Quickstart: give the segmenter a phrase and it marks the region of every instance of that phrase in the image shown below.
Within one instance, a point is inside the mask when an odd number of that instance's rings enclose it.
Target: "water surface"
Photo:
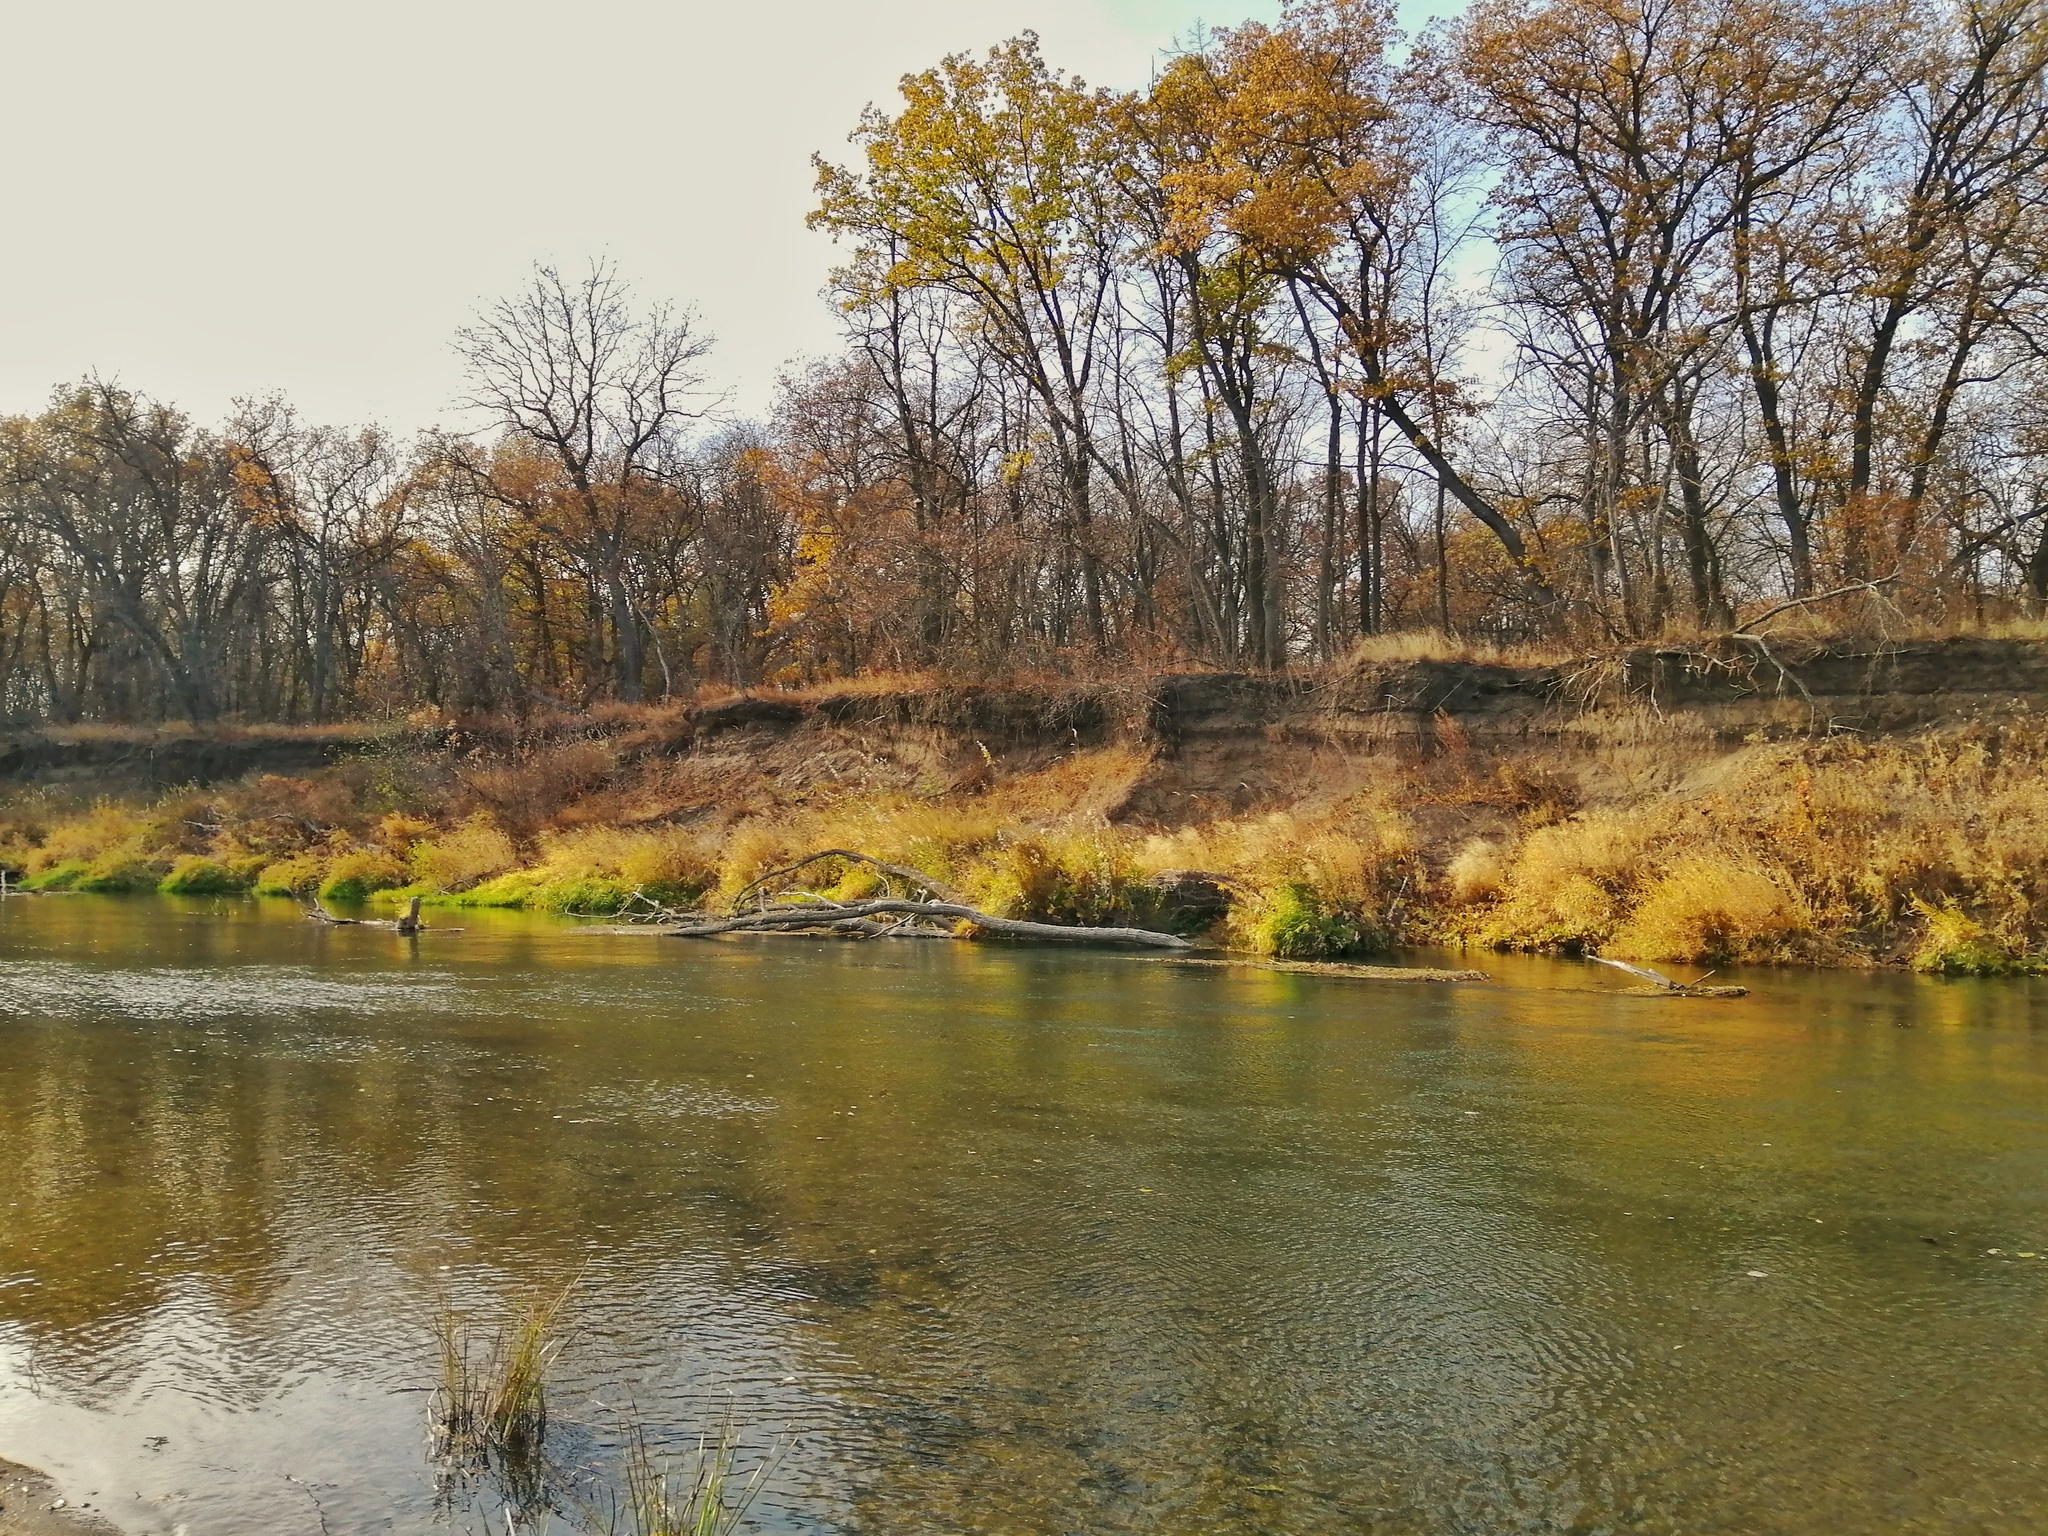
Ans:
[[[967,1533],[2035,1532],[2048,1527],[2048,1256],[2048,1186],[2048,993],[2039,985],[1765,972],[1744,1003],[1643,1001],[1597,968],[1489,958],[1497,985],[1434,989],[983,945],[599,938],[541,918],[477,916],[464,933],[420,939],[305,924],[288,905],[73,898],[0,902],[0,1455],[42,1466],[128,1531],[195,1536],[504,1529],[495,1486],[438,1482],[425,1439],[431,1316],[443,1299],[479,1314],[578,1276],[550,1444],[586,1496],[612,1475],[625,1411],[670,1446],[731,1424],[747,1455],[775,1458],[754,1522],[774,1532]]]

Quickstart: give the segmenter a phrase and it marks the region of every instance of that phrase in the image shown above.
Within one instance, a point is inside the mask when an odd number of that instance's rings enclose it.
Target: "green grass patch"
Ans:
[[[75,888],[78,881],[90,872],[91,863],[81,858],[61,861],[42,870],[31,874],[20,882],[24,888],[38,890],[67,890]]]
[[[1916,972],[1952,976],[2010,976],[2048,973],[2048,959],[2032,954],[1992,932],[1947,897],[1932,905],[1916,895],[1910,905],[1928,924],[1910,963]]]
[[[239,872],[225,864],[199,855],[186,855],[179,858],[156,887],[163,894],[201,896],[241,894],[249,889],[254,877],[250,872]]]
[[[1253,930],[1254,948],[1278,958],[1300,960],[1329,959],[1383,948],[1378,935],[1346,913],[1329,909],[1311,885],[1292,881],[1265,892]]]
[[[341,855],[329,865],[318,891],[321,900],[345,904],[362,904],[374,894],[407,883],[407,869],[390,855],[379,852],[356,852]]]

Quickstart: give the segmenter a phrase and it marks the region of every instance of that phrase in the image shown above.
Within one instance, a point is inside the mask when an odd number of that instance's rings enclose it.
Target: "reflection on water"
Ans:
[[[778,1463],[755,1517],[771,1531],[904,1533],[2036,1531],[2048,1524],[2047,1352],[2048,1252],[2048,989],[1778,973],[1735,1005],[1626,999],[1590,968],[1497,959],[1499,985],[1446,991],[987,947],[776,941],[691,946],[487,915],[427,940],[305,924],[287,908],[54,898],[0,903],[0,1454],[44,1466],[133,1532],[480,1531],[495,1505],[488,1487],[437,1504],[424,1424],[436,1300],[480,1308],[581,1275],[551,1441],[570,1474],[607,1476],[626,1407],[677,1445],[729,1418]]]

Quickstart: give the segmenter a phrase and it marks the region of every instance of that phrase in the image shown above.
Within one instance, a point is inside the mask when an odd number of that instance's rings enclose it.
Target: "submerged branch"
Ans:
[[[1657,990],[1633,995],[1648,995],[1724,999],[1748,996],[1748,988],[1739,986],[1706,986],[1703,982],[1683,983],[1675,981],[1662,973],[1649,968],[1589,953],[1585,959],[1623,971],[1648,981]]]

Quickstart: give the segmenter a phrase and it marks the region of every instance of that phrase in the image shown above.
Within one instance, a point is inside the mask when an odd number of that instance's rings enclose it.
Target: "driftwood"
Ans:
[[[1896,571],[1890,575],[1872,580],[1855,582],[1824,592],[1782,602],[1751,619],[1734,627],[1732,637],[1749,638],[1747,632],[1792,609],[1820,603],[1860,591],[1876,596],[1881,594],[1881,589],[1900,580],[1900,573]]]
[[[990,932],[1025,938],[1084,943],[1135,945],[1177,950],[1193,947],[1175,934],[1136,928],[1099,928],[998,918],[965,904],[942,882],[920,870],[886,862],[854,850],[833,848],[814,852],[790,864],[766,872],[738,891],[723,916],[697,912],[679,912],[653,905],[634,920],[663,925],[652,929],[667,937],[702,938],[737,932],[770,933],[833,932],[859,937],[952,938],[961,923]],[[867,867],[910,892],[906,897],[889,894],[851,901],[836,901],[812,891],[788,888],[786,882],[810,866],[834,859]]]
[[[1652,969],[1596,955],[1587,955],[1587,959],[1631,974],[1650,982],[1654,990],[1639,992],[1630,995],[1728,999],[1748,996],[1748,988],[1740,986],[1707,986],[1700,983],[1680,983]]]
[[[339,917],[327,911],[317,898],[308,903],[305,912],[308,919],[330,926],[363,926],[394,931],[401,935],[414,936],[424,932],[443,933],[462,932],[462,928],[430,925],[420,919],[421,898],[413,895],[406,910],[397,920],[362,919]]]
[[[1479,970],[1356,964],[1348,962],[1307,961],[1286,961],[1242,956],[1219,958],[1173,956],[1150,963],[1180,966],[1201,966],[1270,971],[1318,976],[1381,981],[1442,983],[1486,982],[1492,979],[1487,973]]]
[[[751,913],[691,923],[663,930],[667,936],[689,938],[709,937],[730,932],[814,930],[887,934],[905,926],[876,921],[886,917],[954,923],[965,921],[980,929],[1019,937],[1088,943],[1121,943],[1180,950],[1192,947],[1186,939],[1167,933],[1135,928],[1094,928],[999,918],[957,902],[883,898],[846,903],[822,900],[773,906]]]

